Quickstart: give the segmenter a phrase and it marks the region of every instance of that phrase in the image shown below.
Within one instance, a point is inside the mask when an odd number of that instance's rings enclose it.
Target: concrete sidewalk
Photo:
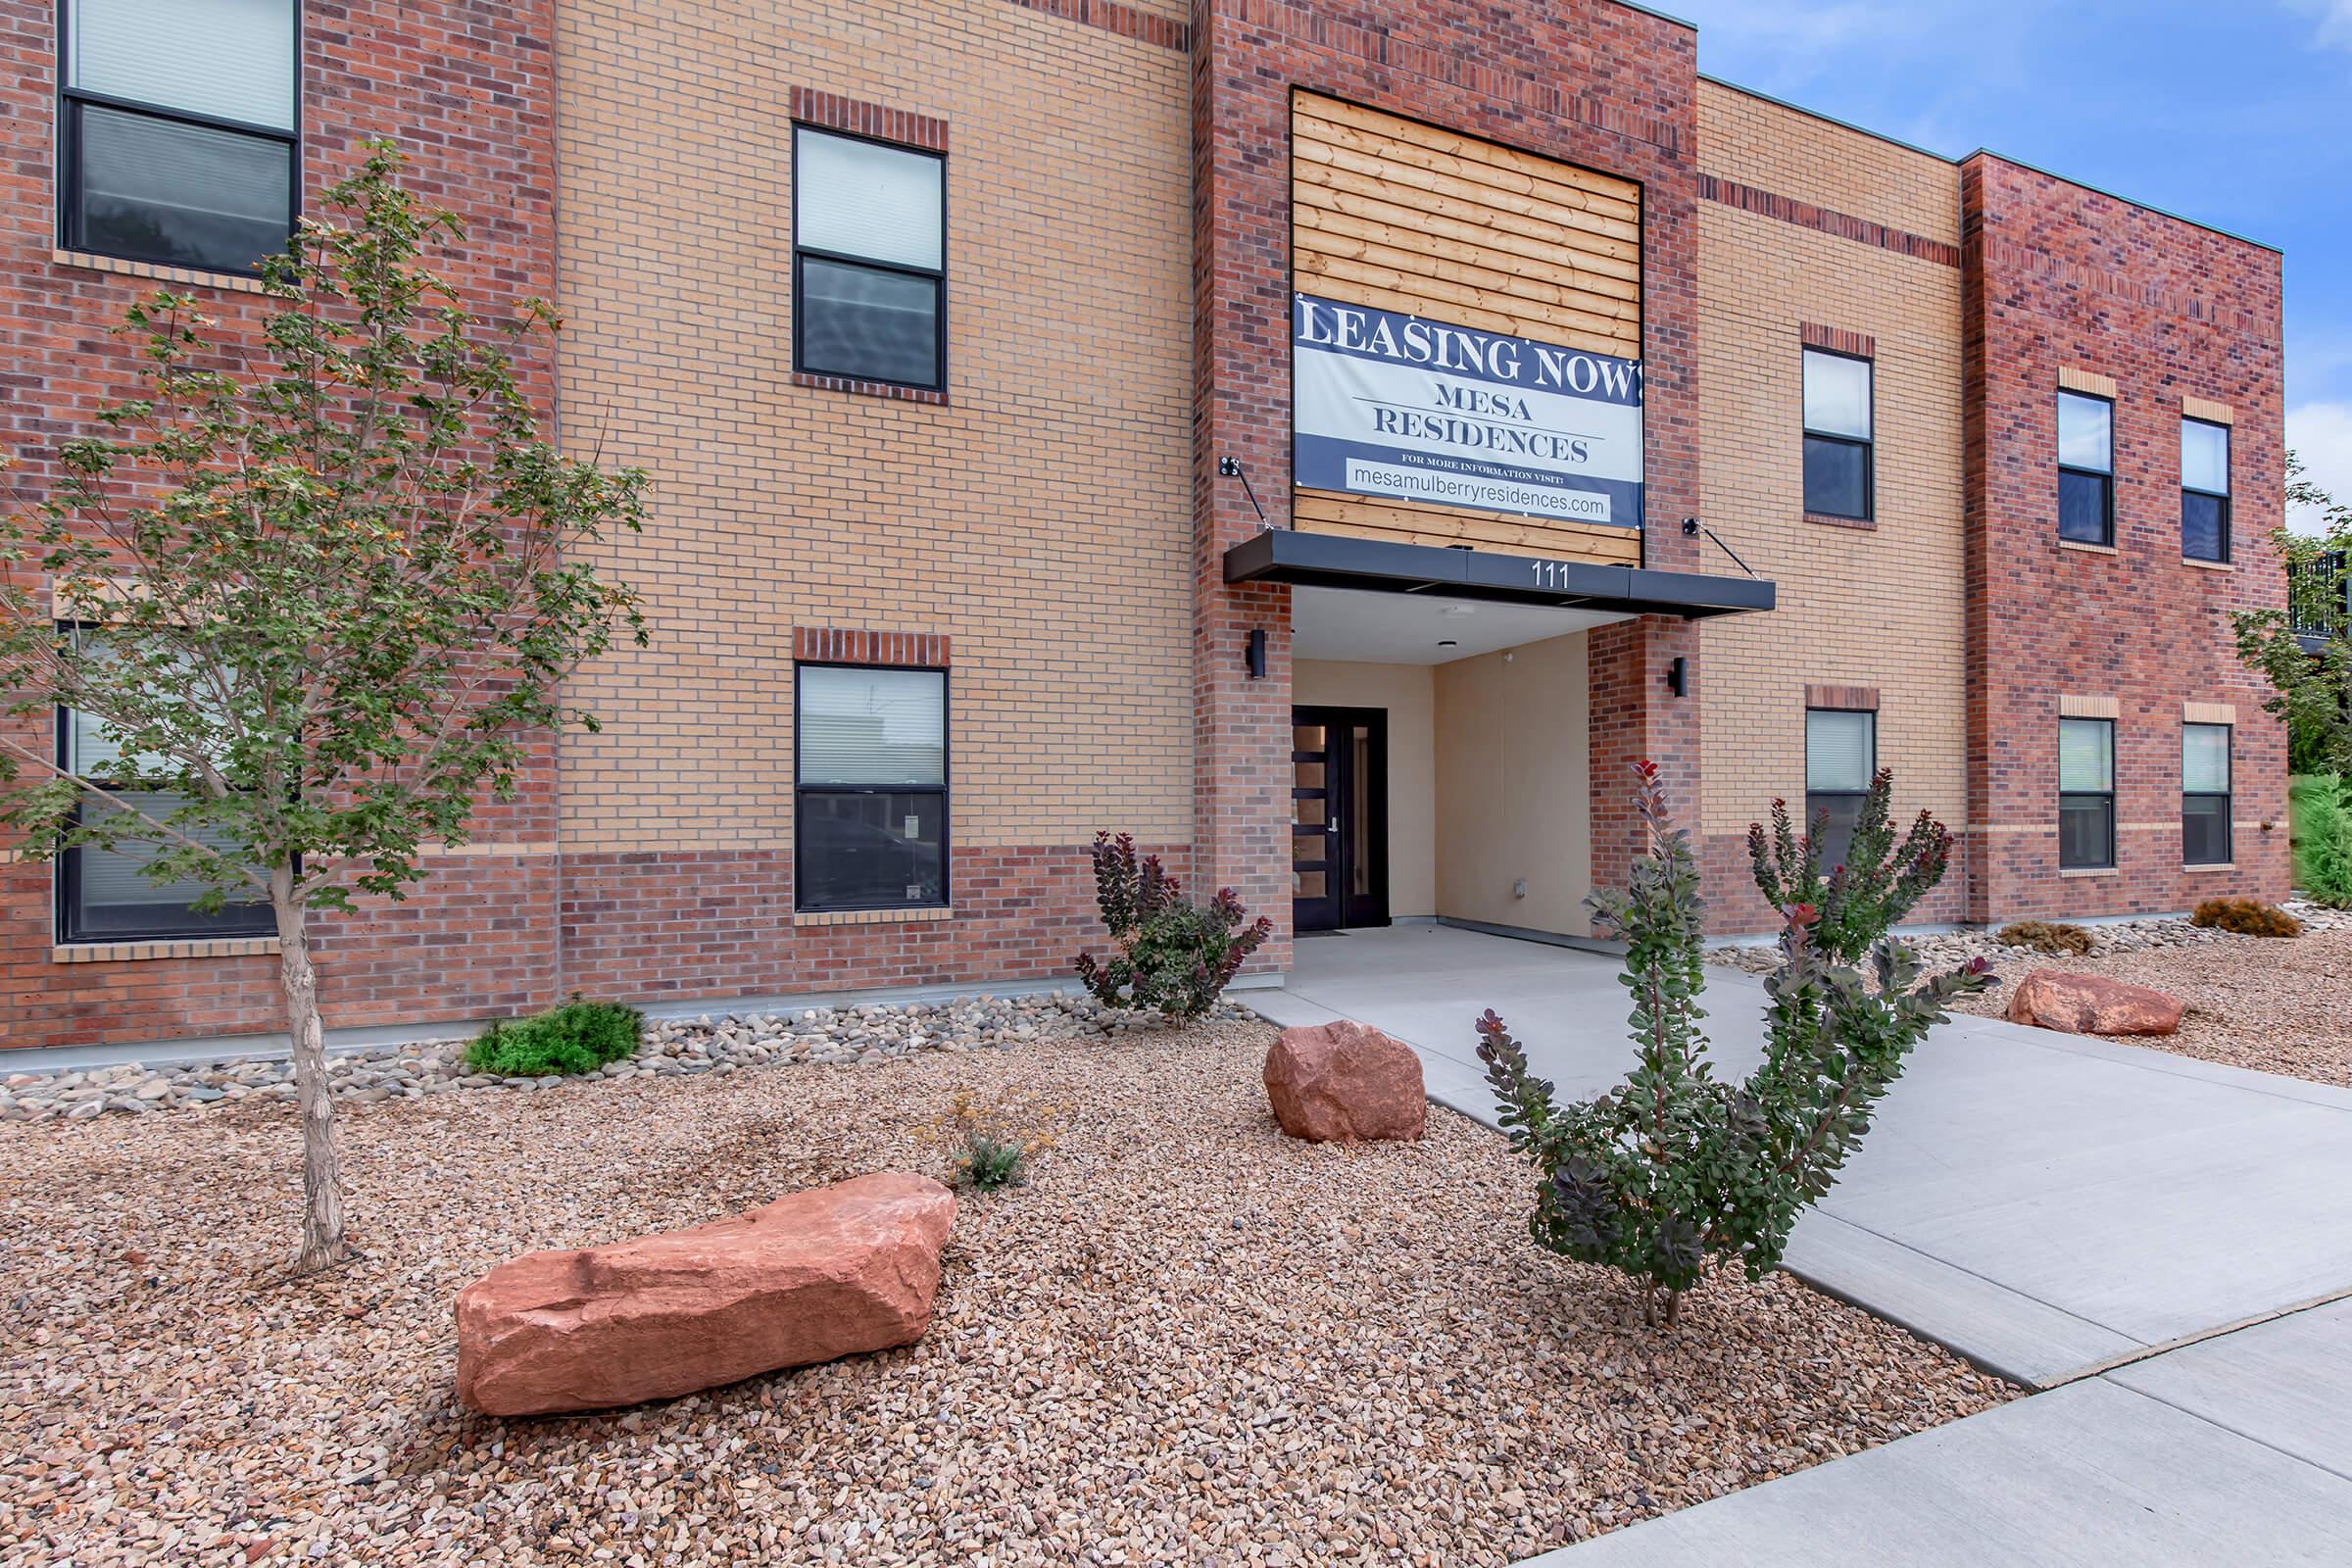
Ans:
[[[2058,1565],[2339,1565],[2352,1561],[2352,1301],[2319,1308],[2221,1337],[1533,1559],[1521,1568],[1688,1568],[1689,1564],[1737,1563],[1755,1568],[1878,1568],[1889,1564],[1966,1564],[1973,1568],[2054,1568]]]
[[[2029,1386],[2047,1387],[2171,1344],[2319,1300],[2352,1287],[2352,1091],[1966,1016],[1935,1032],[1885,1102],[1868,1142],[1825,1203],[1798,1225],[1787,1260],[1791,1271]],[[1433,1098],[1491,1123],[1494,1106],[1474,1054],[1474,1017],[1495,1006],[1563,1096],[1590,1096],[1618,1082],[1633,1056],[1615,960],[1576,951],[1424,924],[1299,941],[1287,989],[1251,995],[1250,1005],[1285,1024],[1350,1016],[1410,1042],[1422,1053]],[[1710,970],[1707,1027],[1724,1071],[1743,1071],[1761,1055],[1763,988],[1752,976]]]

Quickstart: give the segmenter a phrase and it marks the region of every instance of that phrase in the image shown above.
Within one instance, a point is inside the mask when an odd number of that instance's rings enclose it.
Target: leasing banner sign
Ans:
[[[1642,518],[1642,369],[1640,363],[1300,294],[1295,295],[1293,343],[1294,482],[1300,487],[1635,529]]]

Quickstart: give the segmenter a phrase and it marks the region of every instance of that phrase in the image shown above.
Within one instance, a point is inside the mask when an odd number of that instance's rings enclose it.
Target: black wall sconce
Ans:
[[[1256,680],[1265,678],[1267,662],[1267,634],[1263,628],[1250,630],[1246,646],[1246,668],[1250,679]]]
[[[1679,698],[1687,695],[1688,687],[1687,658],[1679,656],[1670,661],[1666,683],[1672,694]]]

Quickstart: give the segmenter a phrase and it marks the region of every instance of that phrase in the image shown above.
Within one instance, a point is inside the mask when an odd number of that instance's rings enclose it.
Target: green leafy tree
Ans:
[[[263,269],[267,316],[257,342],[224,332],[186,296],[164,291],[125,314],[146,354],[144,395],[102,409],[96,433],[59,447],[54,481],[0,524],[0,689],[20,719],[74,709],[119,755],[73,772],[22,738],[0,739],[8,790],[0,811],[35,857],[77,846],[147,853],[153,881],[202,883],[201,910],[265,900],[273,913],[304,1143],[304,1205],[295,1268],[317,1269],[347,1255],[311,938],[312,911],[349,909],[358,896],[403,899],[437,845],[464,843],[477,807],[512,797],[530,738],[593,717],[563,705],[562,682],[619,634],[646,641],[634,594],[598,574],[577,553],[609,532],[640,526],[645,476],[564,457],[539,434],[512,360],[517,343],[558,329],[546,305],[526,300],[500,323],[477,318],[426,261],[464,236],[456,220],[404,189],[395,148],[370,141],[362,164]]]
[[[1820,941],[1821,910],[1801,904],[1786,909],[1779,969],[1768,980],[1766,1059],[1741,1085],[1717,1079],[1702,1030],[1704,906],[1688,832],[1672,824],[1654,763],[1642,762],[1636,799],[1648,845],[1624,891],[1596,893],[1588,906],[1628,944],[1622,980],[1632,993],[1636,1066],[1617,1088],[1583,1103],[1558,1106],[1551,1084],[1535,1076],[1524,1049],[1491,1008],[1478,1021],[1478,1054],[1500,1105],[1500,1126],[1541,1175],[1529,1232],[1546,1250],[1626,1272],[1641,1283],[1645,1322],[1675,1322],[1682,1294],[1702,1280],[1711,1261],[1738,1264],[1753,1279],[1777,1266],[1797,1216],[1828,1192],[1869,1127],[1875,1106],[1952,997],[1990,984],[1984,960],[1924,981],[1909,950],[1878,928],[1863,942],[1863,915],[1844,934],[1870,952],[1871,981]],[[1942,868],[1949,835],[1933,823],[1934,852],[1913,863]]]
[[[2287,456],[2287,504],[2316,511],[2322,526],[2318,535],[2295,534],[2282,527],[2272,534],[2273,544],[2289,570],[2289,609],[2231,612],[2231,622],[2240,658],[2274,687],[2264,709],[2287,724],[2289,773],[2329,773],[2352,776],[2352,625],[2346,625],[2346,561],[2352,559],[2352,506],[2337,501],[2312,479],[2292,452]],[[2317,653],[2306,651],[2297,635],[2297,627],[2327,627],[2333,631]]]
[[[2311,774],[2292,778],[2289,789],[2292,852],[2296,885],[2314,902],[2332,908],[2352,908],[2352,793],[2339,775]]]

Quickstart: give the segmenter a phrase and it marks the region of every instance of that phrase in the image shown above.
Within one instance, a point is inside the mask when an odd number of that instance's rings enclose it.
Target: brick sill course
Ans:
[[[51,948],[51,961],[61,963],[143,961],[166,959],[216,958],[277,955],[280,950],[279,938],[273,936],[227,939],[194,939],[58,944]]]
[[[2117,546],[2096,544],[2060,538],[2054,541],[2058,549],[2107,556],[2120,556],[2120,550]]]
[[[924,906],[919,908],[829,911],[795,911],[794,918],[795,927],[842,926],[941,921],[953,919],[955,910],[950,906]]]
[[[52,250],[52,264],[124,276],[256,294],[266,292],[260,279],[235,273],[166,266],[59,247]]]
[[[2234,572],[2234,563],[2219,562],[2182,557],[2182,564],[2200,570],[2224,572]]]
[[[950,399],[945,391],[851,378],[793,371],[790,378],[793,386],[943,407],[949,405]]]
[[[1809,512],[1802,513],[1803,520],[1809,523],[1860,531],[1876,531],[1880,525],[1876,518],[1854,518]]]

